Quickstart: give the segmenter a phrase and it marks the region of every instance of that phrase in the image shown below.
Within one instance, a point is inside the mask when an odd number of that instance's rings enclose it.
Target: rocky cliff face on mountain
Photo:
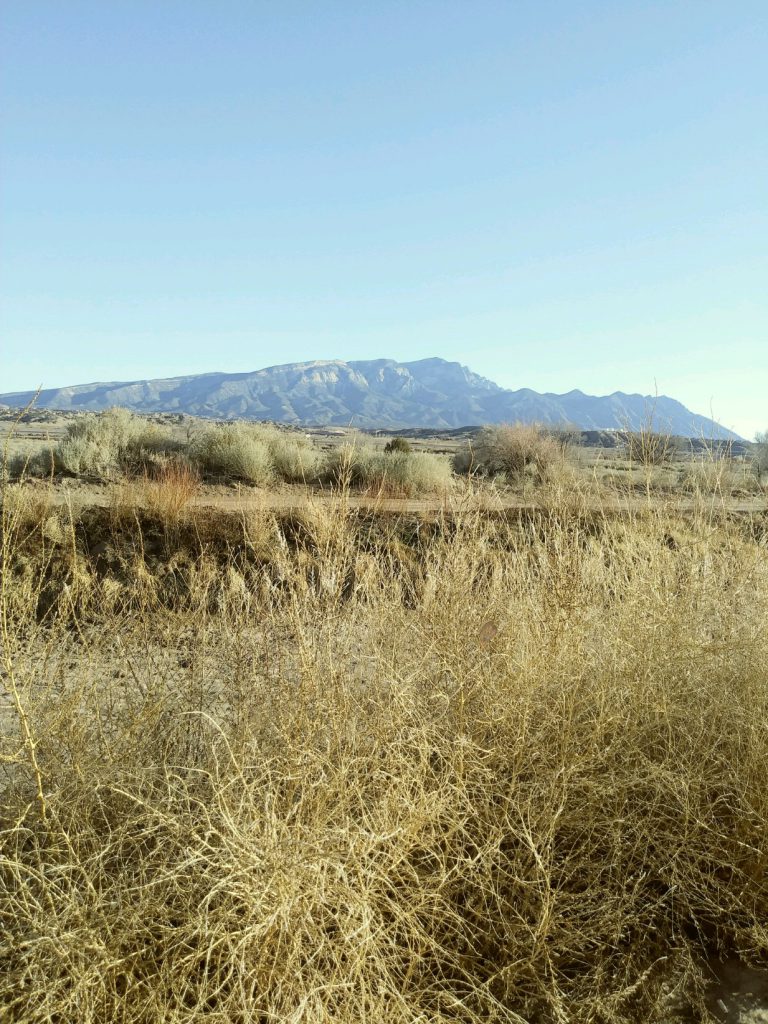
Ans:
[[[181,412],[206,417],[265,419],[292,424],[349,426],[393,429],[414,426],[441,428],[507,422],[567,423],[584,429],[637,428],[646,422],[652,412],[655,426],[679,435],[733,438],[737,436],[706,417],[694,413],[672,398],[620,393],[598,397],[575,390],[562,395],[536,392],[526,388],[515,391],[504,389],[455,362],[434,358],[402,363],[387,359],[346,362],[335,360],[285,364],[246,373],[213,373],[154,380],[86,384],[42,391],[37,400],[38,407],[66,410],[98,410],[118,405],[140,412]],[[0,395],[0,402],[14,406],[24,405],[34,397],[33,391]]]

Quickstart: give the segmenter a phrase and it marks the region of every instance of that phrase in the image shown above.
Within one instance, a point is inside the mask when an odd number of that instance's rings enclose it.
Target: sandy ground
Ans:
[[[725,1024],[768,1024],[768,971],[759,971],[748,968],[734,961],[730,961],[723,964],[711,964],[716,980],[709,997],[709,1008],[714,1017]]]

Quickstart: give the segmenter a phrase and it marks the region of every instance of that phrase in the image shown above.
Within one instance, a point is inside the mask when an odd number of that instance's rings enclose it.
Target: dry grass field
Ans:
[[[458,480],[429,500],[376,494],[341,477],[334,487],[204,485],[179,462],[101,482],[3,480],[0,599],[3,689],[0,698],[0,1020],[28,1024],[174,1024],[252,1022],[589,1024],[740,1020],[743,978],[758,992],[768,958],[768,521],[764,493],[733,478],[686,484],[682,467],[608,469],[580,453],[544,476],[505,482]]]

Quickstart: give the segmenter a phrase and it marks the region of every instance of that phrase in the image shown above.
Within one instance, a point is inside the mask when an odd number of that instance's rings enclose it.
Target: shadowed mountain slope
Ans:
[[[562,395],[538,393],[526,388],[514,391],[505,389],[456,362],[431,358],[402,363],[387,359],[346,362],[335,360],[285,364],[245,373],[213,373],[154,380],[86,384],[41,391],[37,404],[41,407],[68,410],[99,410],[118,405],[140,412],[181,412],[206,417],[265,419],[294,424],[353,426],[361,428],[400,428],[412,426],[443,428],[515,421],[570,424],[586,429],[639,428],[653,411],[654,425],[678,435],[737,438],[709,418],[693,413],[675,399],[617,392],[607,396],[591,396],[577,390]],[[0,395],[0,402],[19,407],[32,399],[34,391]]]

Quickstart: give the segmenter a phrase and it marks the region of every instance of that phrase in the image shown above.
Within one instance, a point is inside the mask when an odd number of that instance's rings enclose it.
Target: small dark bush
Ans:
[[[384,452],[388,454],[399,452],[406,454],[408,454],[412,451],[412,447],[406,439],[402,437],[394,437],[384,446]]]
[[[628,433],[626,439],[627,457],[645,467],[664,465],[672,461],[676,451],[676,447],[674,439],[670,434],[641,428],[639,431]]]

